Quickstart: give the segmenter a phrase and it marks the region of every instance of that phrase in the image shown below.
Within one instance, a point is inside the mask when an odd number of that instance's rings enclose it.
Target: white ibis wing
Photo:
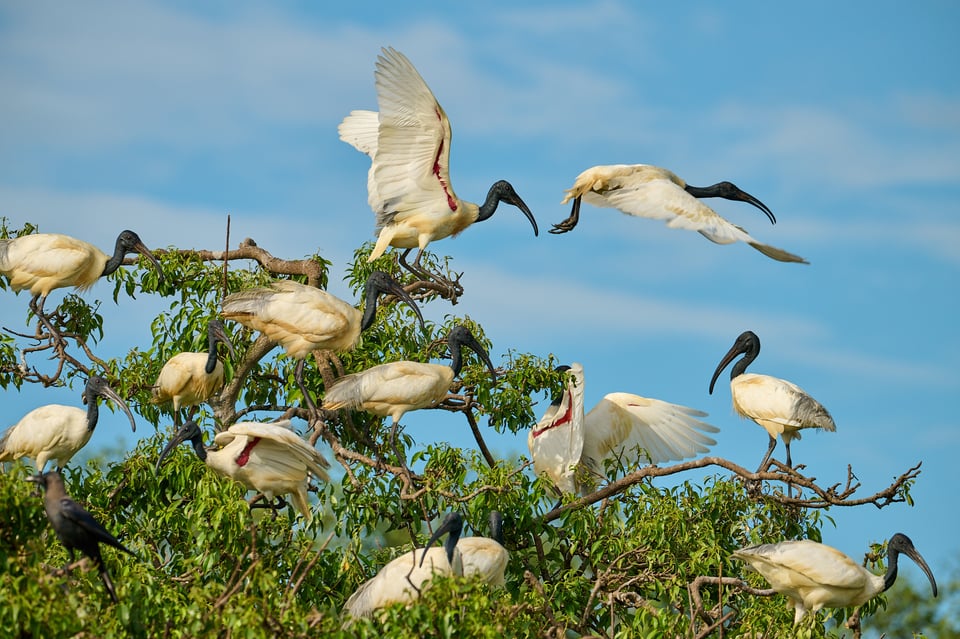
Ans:
[[[285,472],[300,469],[307,469],[318,478],[326,481],[330,479],[324,468],[329,467],[329,462],[315,449],[291,429],[289,419],[271,423],[244,422],[235,424],[226,431],[217,434],[214,441],[217,446],[224,448],[238,437],[247,437],[248,441],[255,438],[259,440],[255,446],[251,446],[247,452],[251,461],[262,462],[265,467],[281,469]]]
[[[804,586],[817,585],[848,589],[860,589],[867,585],[868,578],[870,573],[845,554],[827,545],[808,540],[797,540],[747,547],[734,552],[733,557],[746,561],[774,586],[781,584],[793,586]]]
[[[585,416],[584,433],[584,461],[589,460],[597,472],[603,472],[603,459],[620,456],[625,462],[653,464],[682,459],[706,452],[717,442],[703,433],[718,432],[718,428],[698,419],[707,414],[699,410],[627,393],[609,393]]]
[[[424,80],[405,56],[390,48],[383,50],[377,61],[375,76],[379,109],[379,132],[377,152],[373,169],[382,206],[376,210],[378,228],[394,222],[400,222],[423,209],[439,209],[455,205],[456,199],[450,184],[449,161],[451,130],[448,118]]]

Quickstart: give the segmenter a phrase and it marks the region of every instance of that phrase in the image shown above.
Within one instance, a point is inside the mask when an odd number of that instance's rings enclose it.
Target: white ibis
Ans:
[[[746,373],[746,368],[755,360],[760,350],[760,341],[757,335],[751,331],[745,331],[737,339],[732,347],[719,363],[710,382],[709,391],[712,395],[716,381],[723,369],[738,355],[744,355],[731,369],[731,392],[734,410],[742,417],[751,419],[769,433],[769,447],[757,472],[765,469],[776,444],[778,434],[785,443],[787,465],[792,467],[790,444],[793,439],[801,439],[801,429],[818,429],[833,432],[837,429],[827,409],[796,385],[788,381],[766,375]]]
[[[325,468],[330,465],[321,454],[293,431],[289,420],[282,420],[271,423],[244,422],[235,424],[214,436],[214,447],[206,448],[203,443],[203,434],[196,422],[188,419],[176,432],[159,456],[156,466],[156,470],[176,446],[189,440],[197,456],[208,466],[220,475],[237,481],[248,489],[260,493],[250,501],[251,508],[265,507],[276,511],[287,505],[284,495],[291,495],[295,507],[308,522],[313,518],[307,498],[308,478],[309,473],[320,480],[330,481]],[[256,503],[260,495],[267,500],[267,504]]]
[[[527,437],[536,475],[546,474],[561,492],[587,494],[593,489],[598,479],[606,477],[604,465],[607,459],[618,459],[626,465],[653,464],[682,459],[706,452],[716,442],[703,432],[718,432],[718,428],[697,419],[707,413],[690,408],[623,392],[609,393],[584,416],[584,380],[582,364],[574,363],[557,369],[569,371],[563,393],[554,401]]]
[[[489,523],[491,530],[491,537],[476,536],[461,538],[455,546],[461,558],[463,576],[468,577],[475,576],[494,587],[501,587],[505,585],[505,573],[509,558],[509,554],[503,545],[503,521],[502,514],[498,511],[491,511],[489,515]]]
[[[108,593],[114,603],[119,602],[115,589],[102,557],[99,545],[104,543],[136,557],[135,553],[124,546],[112,535],[87,511],[68,496],[65,490],[63,479],[59,472],[48,472],[28,477],[27,480],[36,483],[45,490],[44,506],[47,517],[58,538],[68,551],[71,565],[74,559],[74,551],[78,550],[93,561]]]
[[[415,549],[396,558],[384,566],[376,575],[359,586],[345,603],[344,612],[353,618],[370,617],[376,611],[394,603],[410,604],[417,599],[436,574],[462,576],[464,568],[457,547],[462,528],[462,517],[457,513],[450,513],[437,529],[423,550]],[[444,534],[448,536],[443,548],[434,548],[432,544]]]
[[[458,198],[452,188],[449,171],[451,128],[447,116],[423,79],[405,56],[391,48],[385,48],[377,58],[375,76],[379,112],[360,110],[351,112],[338,127],[340,138],[372,158],[368,178],[368,201],[376,216],[377,242],[368,260],[379,258],[389,246],[407,249],[399,261],[415,274],[425,275],[419,268],[422,253],[431,241],[457,235],[473,223],[489,219],[501,201],[518,207],[530,221],[537,236],[538,228],[531,211],[508,182],[501,180],[492,185],[481,206]],[[402,259],[414,248],[420,248],[412,269]]]
[[[937,597],[937,585],[930,569],[909,538],[901,533],[895,533],[887,543],[888,563],[885,576],[876,575],[835,548],[809,540],[790,541],[752,546],[735,551],[732,556],[745,562],[768,581],[774,590],[786,596],[795,611],[795,624],[799,622],[809,610],[815,613],[822,608],[839,608],[858,607],[893,585],[898,574],[898,557],[902,553],[914,560],[927,576],[931,584],[933,595]]]
[[[773,214],[760,200],[726,181],[707,187],[692,187],[671,171],[653,166],[640,164],[636,165],[602,165],[587,169],[578,176],[572,188],[567,191],[562,204],[574,199],[570,217],[555,225],[550,232],[555,234],[569,232],[578,224],[581,200],[595,206],[615,208],[626,214],[639,217],[665,220],[669,227],[696,231],[714,243],[725,244],[743,241],[770,258],[783,262],[808,263],[804,259],[781,249],[758,242],[742,228],[727,221],[698,198],[716,197],[747,202],[762,210],[773,224],[777,223]]]
[[[208,400],[223,386],[224,368],[218,357],[218,343],[224,344],[232,358],[235,351],[222,323],[214,319],[207,324],[208,348],[207,352],[181,352],[170,358],[161,369],[153,391],[155,403],[172,402],[175,423],[178,427],[181,423],[179,411],[181,407],[194,407]],[[192,418],[192,411],[188,417]]]
[[[450,330],[447,339],[451,360],[450,365],[446,365],[408,361],[401,361],[378,365],[358,373],[346,375],[335,381],[327,390],[323,403],[327,409],[358,408],[382,417],[388,416],[392,418],[390,441],[394,443],[398,423],[406,412],[419,409],[436,406],[446,397],[453,379],[460,374],[463,362],[462,351],[464,347],[472,348],[488,367],[495,381],[496,372],[487,352],[465,326],[457,325]]]
[[[82,396],[86,410],[77,407],[54,404],[38,407],[27,414],[16,424],[7,429],[0,439],[0,462],[15,460],[25,456],[35,460],[38,474],[42,474],[49,460],[56,460],[59,471],[89,441],[98,422],[99,412],[97,397],[107,398],[115,402],[126,414],[135,433],[136,427],[133,415],[127,405],[102,377],[93,375],[87,380]]]
[[[163,277],[162,271],[157,260],[135,232],[125,229],[117,238],[113,255],[109,256],[93,245],[81,240],[62,234],[31,234],[12,239],[0,239],[0,272],[9,278],[11,288],[16,292],[27,288],[34,296],[30,307],[38,314],[42,313],[43,302],[52,290],[71,286],[81,290],[89,289],[100,277],[109,275],[118,269],[127,253],[138,253],[146,257]]]
[[[271,340],[281,345],[287,354],[299,360],[294,376],[310,409],[315,408],[312,398],[303,385],[303,371],[305,359],[311,352],[325,350],[342,352],[352,350],[359,341],[361,332],[371,327],[375,319],[379,295],[390,293],[407,303],[415,312],[424,331],[426,330],[419,308],[404,288],[385,272],[375,270],[369,276],[365,285],[365,308],[363,313],[348,303],[318,288],[287,280],[273,282],[269,287],[243,290],[229,295],[222,302],[222,316],[262,333]]]

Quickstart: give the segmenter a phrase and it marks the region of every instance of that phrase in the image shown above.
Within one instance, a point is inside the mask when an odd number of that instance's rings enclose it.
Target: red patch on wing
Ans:
[[[235,460],[236,464],[241,467],[245,466],[249,462],[251,451],[262,439],[258,437],[253,437],[248,440],[248,442]]]
[[[566,412],[561,416],[546,426],[540,429],[535,429],[532,436],[537,437],[549,430],[563,425],[572,421],[572,402]]]
[[[444,146],[444,141],[441,139],[435,159],[433,167],[433,172],[440,183],[448,202],[448,207],[453,211],[457,211],[457,203],[448,189],[448,185],[443,179],[440,174],[441,169],[440,164],[440,158],[443,152]],[[443,119],[439,111],[434,111],[439,119]]]

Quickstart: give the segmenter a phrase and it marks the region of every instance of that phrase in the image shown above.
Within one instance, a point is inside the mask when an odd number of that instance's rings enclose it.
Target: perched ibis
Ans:
[[[436,406],[446,397],[454,378],[461,373],[463,360],[462,353],[464,346],[475,351],[496,379],[496,372],[486,350],[465,326],[457,325],[449,331],[447,341],[452,363],[447,365],[406,361],[392,362],[375,366],[363,371],[343,376],[334,382],[327,390],[323,403],[327,409],[358,408],[382,417],[392,417],[391,442],[395,440],[398,423],[406,412],[419,409]]]
[[[449,171],[451,128],[448,118],[424,80],[406,57],[392,48],[382,50],[376,61],[375,81],[379,111],[354,110],[339,125],[340,138],[371,158],[368,180],[368,201],[376,216],[377,242],[370,256],[370,262],[382,255],[389,246],[406,249],[399,261],[418,276],[428,275],[419,267],[422,253],[430,242],[458,234],[475,222],[490,219],[501,201],[518,207],[530,221],[537,236],[538,228],[532,213],[510,183],[502,180],[492,185],[483,204],[479,205],[459,199],[453,191]],[[419,249],[412,269],[403,259],[414,247]]]
[[[901,533],[895,533],[887,543],[888,563],[885,576],[876,575],[835,548],[809,540],[788,541],[752,546],[735,551],[732,556],[745,562],[768,581],[774,590],[786,596],[795,611],[795,624],[799,622],[809,610],[815,613],[822,608],[839,608],[858,607],[893,585],[898,573],[898,559],[901,552],[915,561],[929,579],[934,597],[937,597],[937,584],[930,569],[909,538]]]
[[[463,576],[464,568],[457,546],[462,530],[462,517],[457,513],[450,513],[436,530],[423,550],[415,549],[400,556],[385,565],[376,575],[359,586],[345,603],[344,612],[352,618],[370,617],[376,611],[394,603],[408,604],[418,599],[422,591],[428,587],[435,574]],[[448,537],[442,549],[432,545],[445,533]]]
[[[154,401],[158,403],[172,402],[175,424],[180,427],[180,407],[194,407],[208,400],[223,386],[224,368],[218,356],[218,343],[224,344],[231,357],[234,355],[233,347],[222,323],[215,319],[209,321],[207,329],[208,341],[208,352],[181,352],[170,358],[162,367],[153,390]],[[192,410],[188,419],[193,417]]]
[[[489,515],[489,523],[491,531],[491,537],[476,536],[461,538],[457,543],[456,547],[461,559],[463,576],[468,577],[476,576],[492,586],[501,587],[505,585],[505,571],[510,555],[503,545],[503,518],[501,512],[493,510]]]
[[[424,331],[426,330],[420,310],[410,295],[387,272],[373,271],[365,284],[365,308],[363,313],[348,303],[318,288],[287,280],[273,282],[269,287],[243,290],[229,295],[222,302],[222,316],[259,332],[282,346],[287,354],[299,360],[295,372],[295,379],[309,407],[315,409],[314,401],[303,385],[303,371],[305,358],[314,351],[329,350],[339,352],[352,350],[359,341],[361,332],[371,327],[375,319],[379,295],[392,294],[409,305],[414,310]]]
[[[109,275],[117,270],[128,253],[138,253],[146,257],[154,266],[162,279],[163,275],[158,261],[134,231],[124,230],[117,238],[113,255],[109,256],[98,248],[84,241],[63,234],[32,234],[10,239],[0,239],[0,272],[8,277],[11,288],[15,291],[29,289],[33,296],[29,306],[51,333],[58,336],[59,332],[52,326],[43,311],[44,300],[52,290],[71,286],[81,290],[89,289],[100,277]]]
[[[804,259],[781,249],[758,242],[742,228],[729,222],[704,203],[699,198],[717,197],[747,202],[762,210],[772,223],[776,222],[774,215],[761,201],[726,181],[707,187],[692,187],[671,171],[653,166],[640,164],[636,165],[602,165],[587,169],[578,176],[561,203],[573,202],[570,216],[553,227],[550,232],[556,234],[569,232],[578,224],[581,201],[600,207],[615,208],[626,214],[639,217],[665,220],[669,227],[696,231],[714,243],[725,244],[743,241],[770,258],[783,262],[808,263]]]
[[[760,350],[760,341],[757,335],[751,331],[745,331],[737,339],[732,347],[719,363],[710,382],[709,391],[712,395],[716,381],[725,367],[739,355],[744,355],[731,369],[731,392],[734,410],[742,417],[751,419],[766,430],[769,435],[769,446],[757,472],[764,470],[767,466],[779,435],[785,443],[787,465],[792,467],[790,444],[793,439],[801,439],[801,429],[818,429],[834,432],[836,427],[832,417],[826,409],[802,389],[789,381],[766,375],[746,373],[746,368],[755,360]]]
[[[198,457],[219,474],[237,481],[248,489],[257,491],[258,495],[250,501],[251,507],[265,507],[276,511],[288,505],[283,495],[291,495],[294,505],[308,522],[312,517],[307,497],[308,474],[327,482],[329,477],[325,469],[329,464],[321,454],[293,431],[289,419],[270,423],[245,422],[236,424],[214,436],[214,448],[205,448],[202,431],[195,421],[189,419],[179,428],[161,453],[156,464],[158,470],[164,460],[179,444],[189,441]],[[260,496],[267,500],[267,504],[256,503]]]
[[[706,452],[717,442],[703,433],[719,432],[717,428],[696,418],[706,416],[705,412],[624,392],[609,393],[584,416],[584,378],[582,364],[575,363],[557,369],[567,372],[564,390],[547,409],[538,423],[528,434],[528,445],[537,475],[546,474],[561,493],[587,494],[593,490],[598,480],[606,477],[604,465],[607,459],[619,459],[624,465],[653,464],[682,459]]]
[[[25,456],[35,460],[38,474],[42,474],[49,460],[56,460],[59,471],[89,441],[98,422],[99,414],[98,397],[106,398],[115,402],[126,414],[135,433],[136,427],[133,415],[127,405],[102,377],[93,375],[87,380],[82,396],[86,410],[76,407],[54,404],[38,407],[27,414],[16,424],[7,429],[0,439],[0,462],[15,460]]]
[[[47,517],[58,538],[68,551],[71,565],[74,560],[74,551],[78,550],[93,561],[108,593],[114,603],[119,602],[115,589],[102,557],[99,545],[104,543],[136,557],[135,553],[124,546],[99,523],[95,520],[91,514],[67,495],[62,477],[59,472],[52,471],[28,477],[27,480],[36,483],[45,490],[44,506]]]

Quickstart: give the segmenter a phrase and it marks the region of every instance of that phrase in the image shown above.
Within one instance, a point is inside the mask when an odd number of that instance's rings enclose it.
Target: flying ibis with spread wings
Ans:
[[[556,234],[569,232],[578,224],[582,200],[597,207],[615,208],[626,214],[638,217],[665,220],[669,227],[696,231],[714,243],[727,245],[741,240],[775,261],[807,263],[805,259],[781,249],[758,242],[743,229],[722,217],[699,199],[713,197],[747,202],[762,210],[773,224],[777,221],[769,208],[758,199],[726,181],[707,187],[693,187],[669,170],[649,165],[633,165],[602,165],[589,168],[578,176],[561,203],[573,202],[570,216],[553,227],[550,232]]]

